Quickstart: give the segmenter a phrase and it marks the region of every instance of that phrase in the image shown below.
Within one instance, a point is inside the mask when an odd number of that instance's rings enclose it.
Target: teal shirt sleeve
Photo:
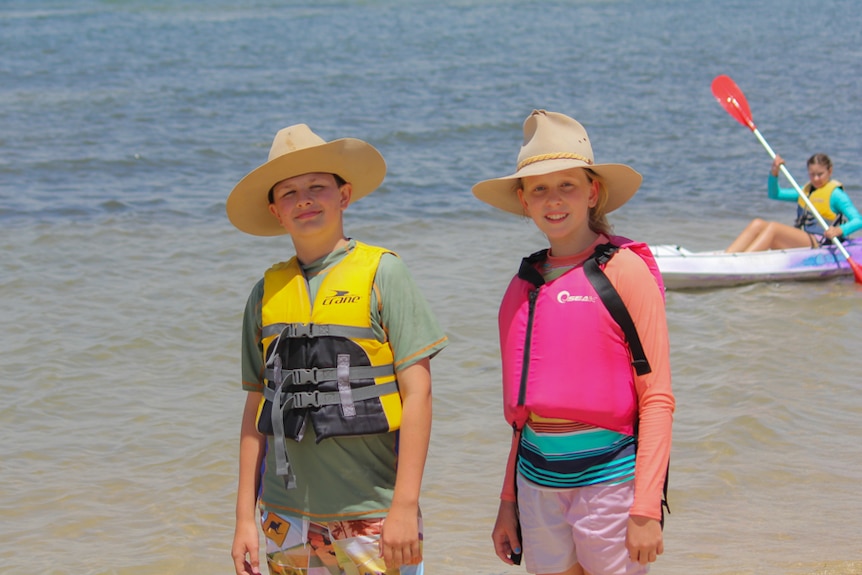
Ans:
[[[778,177],[774,176],[770,173],[768,177],[768,196],[770,199],[774,199],[782,201],[795,202],[797,201],[799,196],[795,189],[791,188],[781,188],[778,184]]]
[[[850,199],[846,192],[841,188],[836,188],[833,192],[830,198],[830,209],[835,213],[841,214],[845,217],[847,221],[839,227],[841,228],[844,236],[848,236],[862,228],[862,216]]]

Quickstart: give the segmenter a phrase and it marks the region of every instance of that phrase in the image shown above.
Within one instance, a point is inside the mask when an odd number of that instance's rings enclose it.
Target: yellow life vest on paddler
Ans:
[[[364,435],[398,430],[401,422],[401,400],[394,371],[394,357],[389,341],[379,341],[372,330],[371,317],[372,292],[380,257],[389,250],[356,242],[353,250],[326,272],[312,304],[307,281],[296,258],[275,265],[265,273],[261,312],[262,324],[262,344],[265,359],[264,396],[258,409],[257,426],[260,433],[273,436],[280,475],[289,475],[283,439],[301,440],[307,419],[311,421],[318,442],[328,437]]]
[[[812,190],[812,185],[810,182],[803,187],[803,191],[824,220],[828,222],[834,221],[840,215],[833,212],[830,206],[830,201],[832,193],[835,189],[843,186],[838,180],[832,180],[820,188]],[[799,206],[804,210],[808,208],[802,197],[799,197],[797,201]]]

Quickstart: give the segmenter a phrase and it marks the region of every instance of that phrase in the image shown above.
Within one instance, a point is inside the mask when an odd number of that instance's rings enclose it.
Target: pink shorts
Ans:
[[[642,575],[648,572],[649,567],[630,560],[625,542],[629,511],[633,502],[634,482],[628,482],[617,485],[600,485],[561,490],[541,487],[525,479],[519,474],[517,478],[519,511],[522,530],[522,544],[526,570],[531,573],[560,573],[578,563],[591,575]]]

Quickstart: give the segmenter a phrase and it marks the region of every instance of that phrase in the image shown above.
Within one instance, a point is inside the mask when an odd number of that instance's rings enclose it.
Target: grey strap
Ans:
[[[332,336],[353,339],[375,339],[376,337],[372,328],[367,328],[332,324],[276,323],[262,327],[262,339],[276,335],[289,338],[311,338]]]
[[[264,377],[274,384],[285,383],[289,385],[316,384],[326,381],[337,381],[339,377],[339,367],[333,368],[314,368],[280,369],[280,376],[276,375],[274,367],[265,369]],[[349,375],[351,380],[369,379],[394,375],[392,363],[380,366],[349,366]]]
[[[296,478],[290,465],[287,453],[283,418],[285,409],[312,407],[341,404],[346,417],[355,417],[355,401],[362,401],[398,392],[397,380],[383,384],[350,389],[348,380],[346,394],[342,390],[331,392],[308,391],[300,392],[289,392],[284,389],[284,382],[279,383],[275,389],[264,387],[264,397],[272,403],[271,416],[277,475],[283,477],[285,489],[296,488]],[[279,355],[275,361],[275,373],[280,372],[281,359]],[[349,365],[345,368],[349,371]],[[344,356],[349,360],[349,356]]]
[[[343,418],[353,418],[356,414],[355,405],[351,394],[350,379],[350,354],[338,354],[337,359],[337,381]]]
[[[264,387],[264,397],[273,403],[273,408],[277,405],[289,406],[298,409],[328,405],[344,404],[341,391],[324,392],[320,391],[306,391],[292,392],[285,390],[282,384],[273,389],[269,387]],[[351,404],[360,401],[376,398],[398,392],[398,386],[396,380],[385,384],[373,385],[350,389]],[[273,419],[275,416],[275,409],[273,409]],[[275,420],[273,428],[275,432]]]
[[[276,472],[278,476],[282,476],[284,480],[285,488],[291,489],[296,487],[296,479],[290,467],[286,449],[284,425],[283,424],[283,414],[285,406],[291,400],[285,396],[285,403],[280,402],[281,391],[284,384],[281,382],[274,391],[274,398],[272,398],[271,420],[274,434],[276,465]],[[274,362],[276,375],[280,378],[281,364],[281,357],[277,354]],[[265,388],[267,392],[271,388]]]

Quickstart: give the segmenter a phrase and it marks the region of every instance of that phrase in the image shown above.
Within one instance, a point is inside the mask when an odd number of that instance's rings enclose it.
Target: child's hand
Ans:
[[[785,163],[781,156],[776,154],[775,159],[774,157],[773,163],[770,169],[770,173],[774,176],[777,177],[779,173],[781,165]]]
[[[253,520],[249,522],[238,522],[236,528],[231,554],[234,562],[235,570],[237,575],[260,575],[259,556],[258,558],[259,544],[257,525]]]
[[[640,516],[629,516],[626,537],[626,545],[630,559],[643,565],[656,561],[658,555],[663,554],[663,538],[661,525],[659,521],[654,519]]]
[[[492,539],[494,543],[495,551],[499,558],[509,565],[513,565],[512,554],[519,554],[522,552],[520,539],[517,534],[518,526],[517,508],[515,502],[505,501],[501,500],[496,521],[492,533]]]
[[[843,231],[840,227],[832,226],[825,230],[824,235],[827,239],[831,240],[836,237],[840,237],[843,235]]]
[[[415,565],[422,562],[422,553],[419,536],[418,517],[418,509],[414,506],[407,505],[403,506],[392,505],[381,529],[380,542],[380,556],[384,559],[387,569],[397,569],[403,565]]]

